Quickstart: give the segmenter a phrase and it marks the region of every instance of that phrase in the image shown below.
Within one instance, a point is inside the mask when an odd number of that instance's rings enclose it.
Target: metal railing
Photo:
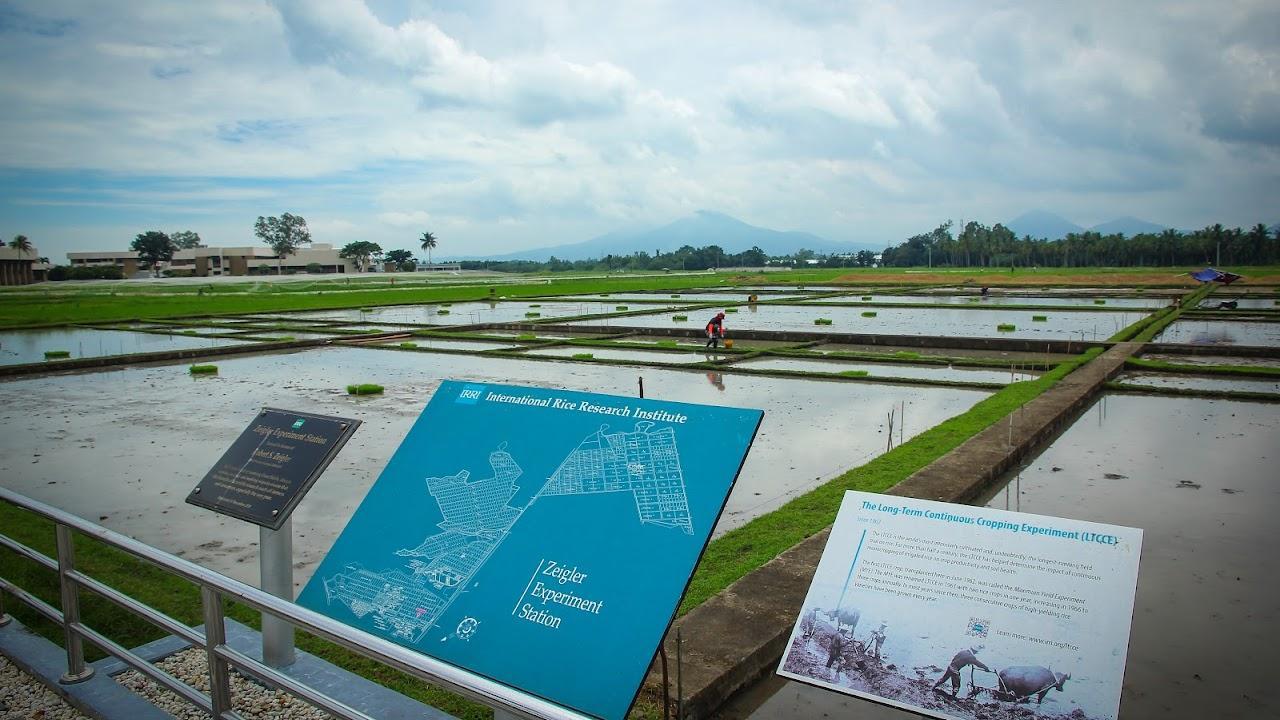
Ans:
[[[0,545],[58,574],[61,608],[56,608],[0,576],[0,597],[8,593],[63,628],[68,669],[60,681],[71,684],[91,678],[94,669],[85,663],[82,642],[86,640],[213,716],[233,720],[241,717],[233,710],[229,683],[231,668],[268,685],[279,688],[321,710],[344,720],[375,720],[365,714],[225,645],[224,599],[229,599],[284,620],[297,628],[380,663],[493,708],[498,716],[556,720],[589,720],[587,716],[405,648],[85,520],[2,487],[0,499],[55,523],[57,558],[51,558],[1,533]],[[75,564],[72,530],[128,553],[197,585],[201,589],[204,629],[203,633],[79,571]],[[79,611],[80,590],[91,592],[206,651],[211,692],[207,694],[181,681],[82,622]],[[7,620],[0,605],[0,624]]]

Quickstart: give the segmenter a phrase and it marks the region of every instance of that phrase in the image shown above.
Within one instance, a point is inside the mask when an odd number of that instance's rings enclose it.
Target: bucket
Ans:
[[[725,338],[724,343],[725,348],[732,348],[733,346],[734,341],[731,339],[726,339]]]

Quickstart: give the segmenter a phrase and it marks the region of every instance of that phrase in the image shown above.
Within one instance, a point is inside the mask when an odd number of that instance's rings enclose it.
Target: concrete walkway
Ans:
[[[781,656],[829,535],[829,528],[811,536],[738,581],[673,624],[666,643],[674,699],[677,628],[682,636],[684,712],[686,718],[708,718],[733,695],[774,670]],[[971,499],[1070,421],[1093,401],[1104,385],[1143,344],[1128,342],[1117,344],[1022,407],[892,488],[887,494],[947,502],[964,502]],[[662,696],[662,674],[656,664],[645,681],[645,696],[660,700]]]

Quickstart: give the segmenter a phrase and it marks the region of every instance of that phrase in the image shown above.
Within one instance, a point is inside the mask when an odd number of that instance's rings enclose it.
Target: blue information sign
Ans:
[[[300,604],[387,639],[583,713],[605,718],[625,717],[733,485],[762,418],[762,411],[648,400],[558,390],[448,381],[442,384],[297,600]]]

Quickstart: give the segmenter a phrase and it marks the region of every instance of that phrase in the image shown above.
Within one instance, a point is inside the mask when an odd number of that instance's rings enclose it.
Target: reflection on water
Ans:
[[[944,308],[880,307],[865,311],[857,307],[813,307],[801,305],[761,305],[751,314],[737,313],[726,318],[725,325],[729,338],[736,329],[871,334],[925,335],[955,337],[1002,337],[1093,341],[1103,340],[1146,316],[1143,311],[1067,311],[965,310]],[[680,327],[668,313],[584,320],[576,324],[616,327]],[[830,325],[814,324],[818,318],[833,320]],[[998,330],[999,325],[1012,325],[1014,329]],[[865,317],[862,312],[874,312],[875,316]],[[1034,320],[1038,315],[1043,321]]]
[[[1252,379],[1235,377],[1209,376],[1150,372],[1126,372],[1117,377],[1116,382],[1138,386],[1191,390],[1247,392],[1272,393],[1280,393],[1280,379]]]
[[[1248,322],[1216,320],[1177,320],[1156,337],[1154,342],[1205,345],[1249,345],[1273,347],[1280,346],[1280,322]]]
[[[249,525],[185,505],[182,500],[263,405],[360,419],[365,422],[294,513],[299,582],[305,581],[442,380],[517,384],[636,396],[640,378],[647,398],[764,409],[764,421],[716,531],[719,535],[884,451],[883,420],[892,406],[907,403],[906,438],[970,408],[988,393],[971,390],[852,384],[724,374],[719,385],[702,372],[620,367],[599,363],[567,363],[337,347],[296,352],[218,359],[219,376],[192,380],[183,364],[0,382],[0,477],[6,486],[104,524],[248,582],[255,579],[257,533]],[[383,396],[352,398],[345,393],[346,384],[369,381],[387,388]]]
[[[1280,444],[1280,415],[1271,404],[1119,395],[1104,397],[1045,451],[989,498],[987,506],[1144,528],[1143,548],[1121,717],[1212,718],[1252,718],[1267,714],[1264,708],[1280,708],[1280,692],[1270,678],[1280,657],[1275,641],[1280,635],[1280,615],[1273,591],[1280,564],[1273,550],[1275,519],[1280,511],[1280,488],[1274,481],[1274,455]]]
[[[236,339],[200,337],[196,329],[189,333],[163,334],[81,328],[61,329],[8,331],[0,333],[0,365],[8,365],[43,362],[45,351],[69,351],[71,359],[216,347],[245,344],[246,340]]]

